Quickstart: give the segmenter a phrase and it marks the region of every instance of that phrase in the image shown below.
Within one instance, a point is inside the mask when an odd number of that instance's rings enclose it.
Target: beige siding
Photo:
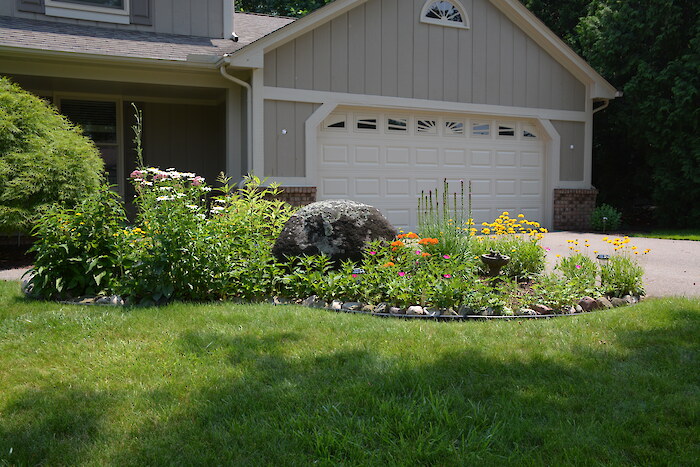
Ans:
[[[264,121],[265,150],[264,176],[283,177],[305,177],[305,122],[319,106],[315,104],[266,100],[264,106],[265,123]],[[282,130],[286,130],[285,135]]]
[[[0,5],[0,15],[69,23],[118,29],[127,29],[216,38],[223,37],[223,8],[224,2],[220,0],[153,0],[152,26],[114,24],[110,23],[70,19],[17,11],[16,0],[1,0]]]
[[[560,150],[560,172],[559,176],[561,181],[582,181],[584,178],[584,155],[585,133],[585,124],[581,122],[573,122],[553,121],[552,123],[559,134],[561,139]]]
[[[529,38],[487,0],[466,0],[462,2],[467,10],[471,26],[468,30],[421,23],[418,18],[425,0],[370,0],[364,4],[266,54],[265,59],[265,84],[269,86],[470,103],[583,111],[585,107],[585,86]]]

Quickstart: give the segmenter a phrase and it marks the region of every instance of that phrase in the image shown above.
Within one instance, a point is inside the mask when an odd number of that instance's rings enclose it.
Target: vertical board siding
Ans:
[[[583,111],[585,107],[585,86],[526,35],[487,0],[462,0],[469,16],[470,30],[426,24],[419,21],[425,0],[368,0],[370,1],[265,54],[265,67],[275,68],[275,73],[265,72],[265,85],[270,86],[449,101],[468,103]],[[305,69],[314,76],[311,80],[300,71]]]
[[[305,177],[305,122],[319,105],[306,103],[266,100],[264,104],[264,133],[265,137],[264,150],[264,176],[281,177]],[[287,131],[283,135],[283,130]]]
[[[581,122],[575,122],[553,121],[552,123],[560,136],[560,171],[559,176],[561,181],[582,181],[584,177],[584,154],[585,132],[585,124]]]

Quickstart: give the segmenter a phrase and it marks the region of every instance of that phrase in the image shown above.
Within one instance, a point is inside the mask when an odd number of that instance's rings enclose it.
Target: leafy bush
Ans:
[[[470,253],[476,258],[492,250],[500,253],[504,255],[510,256],[510,261],[502,270],[502,274],[508,277],[513,278],[524,279],[533,278],[544,270],[545,262],[545,253],[542,247],[537,243],[536,239],[524,238],[513,235],[502,235],[504,236],[484,237],[478,237],[477,241],[470,244]],[[486,273],[486,268],[480,263],[480,273]]]
[[[83,135],[78,127],[73,125],[45,102],[15,85],[6,78],[0,76],[0,232],[28,232],[37,213],[55,202],[66,207],[74,207],[81,199],[98,192],[102,182],[103,162],[91,140]]]
[[[621,213],[613,207],[607,204],[603,204],[595,208],[591,215],[591,219],[590,220],[592,228],[597,231],[614,231],[620,228],[621,222]]]
[[[55,205],[48,207],[38,221],[32,233],[38,238],[31,249],[36,254],[30,286],[34,295],[41,298],[50,299],[112,293],[123,272],[124,263],[123,252],[129,248],[129,234],[124,231],[123,226],[126,219],[124,209],[116,194],[107,187],[103,186],[95,193],[90,194],[73,209]]]
[[[576,282],[584,287],[594,287],[595,285],[598,272],[598,268],[595,262],[589,257],[580,253],[578,253],[571,256],[563,258],[559,261],[556,267],[564,276],[569,281]]]
[[[601,267],[601,287],[606,294],[617,297],[621,297],[627,294],[640,295],[644,294],[643,280],[643,268],[632,258],[625,255],[612,255],[606,264]]]

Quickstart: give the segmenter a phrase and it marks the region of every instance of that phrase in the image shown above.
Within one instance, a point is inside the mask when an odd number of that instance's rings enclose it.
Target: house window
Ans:
[[[389,117],[387,120],[387,132],[393,133],[394,132],[407,132],[408,128],[408,118],[393,118]]]
[[[377,125],[377,119],[373,117],[358,117],[356,121],[356,130],[377,130],[378,126]]]
[[[444,134],[447,135],[459,136],[464,135],[464,121],[444,121]]]
[[[346,130],[346,125],[347,117],[344,115],[330,115],[325,121],[324,125],[324,129],[334,131]]]
[[[438,133],[437,120],[418,120],[416,123],[416,133],[424,135],[437,135]]]
[[[490,124],[482,122],[472,122],[472,136],[490,136]]]
[[[457,0],[440,0],[436,1],[432,0],[428,0],[424,6],[421,13],[421,22],[427,23],[468,29],[469,27],[468,19],[464,8]]]
[[[94,101],[67,99],[61,99],[60,104],[61,113],[74,123],[82,128],[84,134],[93,140],[99,151],[104,161],[108,179],[109,185],[119,185],[120,180],[119,173],[119,160],[120,148],[118,134],[118,126],[117,103],[113,101]]]
[[[498,123],[498,137],[515,138],[515,123]]]
[[[45,14],[49,16],[53,16],[94,21],[107,22],[123,24],[129,24],[130,20],[129,15],[129,2],[126,0],[45,0]]]

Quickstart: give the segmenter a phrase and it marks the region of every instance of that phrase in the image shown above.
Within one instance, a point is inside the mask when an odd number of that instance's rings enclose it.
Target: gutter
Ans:
[[[229,74],[226,70],[226,64],[221,64],[219,67],[219,71],[224,78],[246,89],[247,113],[247,171],[252,173],[253,161],[253,153],[252,146],[253,131],[252,123],[253,125],[252,96],[252,85]]]

